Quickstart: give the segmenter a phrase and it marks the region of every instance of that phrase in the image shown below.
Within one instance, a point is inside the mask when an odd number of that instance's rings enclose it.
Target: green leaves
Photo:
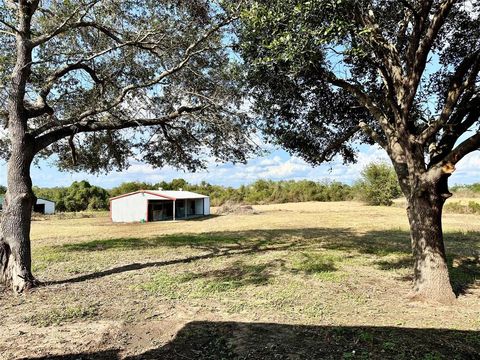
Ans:
[[[389,206],[393,204],[392,200],[401,196],[401,191],[394,168],[385,163],[373,163],[368,165],[362,170],[361,179],[356,185],[357,193],[361,195],[361,199],[370,205],[384,205]]]
[[[236,7],[226,9],[216,2],[201,0],[184,1],[172,0],[164,1],[104,0],[100,1],[68,0],[41,2],[31,21],[31,33],[27,34],[34,47],[30,55],[33,59],[25,88],[26,98],[14,100],[32,107],[36,104],[47,104],[50,110],[28,118],[28,129],[37,140],[41,157],[54,156],[59,169],[95,172],[124,169],[135,156],[156,166],[168,165],[193,171],[203,167],[207,158],[215,158],[221,161],[243,161],[255,148],[248,138],[252,131],[252,125],[242,108],[243,94],[238,83],[238,66],[234,63],[230,48],[229,18]],[[16,57],[14,39],[0,32],[0,78],[7,86],[0,88],[0,110],[5,109],[10,91],[8,79],[11,74]],[[16,23],[18,15],[13,12],[4,18]],[[8,11],[0,7],[0,16]],[[0,138],[0,144],[9,145]],[[186,108],[195,110],[178,112]],[[2,155],[8,158],[8,150]]]
[[[458,99],[458,109],[451,108],[454,90],[449,89],[455,76],[455,68],[480,47],[480,16],[473,16],[462,5],[454,6],[439,31],[435,42],[427,38],[426,29],[433,35],[432,21],[439,10],[439,1],[424,8],[428,16],[421,18],[414,16],[405,2],[338,0],[251,0],[243,10],[238,30],[240,51],[245,61],[246,82],[263,128],[273,142],[283,145],[288,150],[315,164],[331,159],[336,155],[341,155],[345,161],[354,161],[354,144],[378,142],[383,145],[390,136],[391,141],[408,135],[395,133],[400,121],[409,134],[416,136],[430,126],[435,113],[440,114],[447,104],[446,112],[452,114],[448,124],[457,128],[458,133],[450,135],[439,126],[436,141],[443,136],[444,156],[452,149],[460,134],[478,123],[478,114],[471,113],[478,103],[479,66],[469,68],[471,83]],[[421,63],[419,43],[427,44],[432,41],[428,56],[431,60],[426,71]],[[419,151],[419,163],[424,163],[427,147]],[[399,114],[399,108],[407,108],[406,112]],[[465,71],[461,80],[466,82],[467,76]],[[475,9],[480,10],[480,4],[475,4]],[[358,131],[362,123],[363,132]]]

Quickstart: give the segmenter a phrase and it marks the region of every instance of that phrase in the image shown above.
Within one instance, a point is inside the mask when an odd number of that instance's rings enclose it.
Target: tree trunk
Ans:
[[[408,210],[408,216],[410,224],[412,247],[414,258],[414,286],[412,298],[422,300],[433,301],[448,304],[452,303],[456,298],[451,285],[448,270],[443,238],[442,223],[442,213],[443,205],[448,195],[443,193],[436,188],[410,195]]]
[[[32,55],[31,32],[31,17],[39,3],[38,2],[19,2],[17,13],[18,20],[16,38],[16,61],[11,77],[11,87],[9,92],[8,111],[8,128],[10,143],[10,151],[8,165],[7,188],[1,223],[0,246],[0,281],[10,287],[16,292],[22,292],[29,289],[37,284],[31,272],[31,257],[30,234],[32,207],[35,201],[35,197],[32,190],[32,182],[30,176],[30,167],[35,154],[35,141],[28,133],[28,111],[25,105],[26,85],[31,72]]]
[[[35,197],[32,190],[32,184],[30,176],[30,168],[32,156],[31,144],[25,144],[29,141],[22,141],[16,144],[13,144],[11,156],[8,164],[8,188],[4,204],[1,224],[2,236],[0,243],[0,279],[2,283],[19,293],[34,287],[37,283],[31,272],[31,259],[30,230],[32,207],[35,201]]]

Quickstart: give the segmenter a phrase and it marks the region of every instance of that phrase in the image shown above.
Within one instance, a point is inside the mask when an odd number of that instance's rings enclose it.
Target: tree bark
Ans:
[[[449,194],[443,193],[436,187],[429,188],[431,189],[416,192],[414,191],[410,197],[407,211],[410,225],[412,247],[414,259],[414,287],[411,298],[421,300],[432,301],[450,305],[456,298],[451,286],[447,264],[443,237],[442,224],[442,211],[444,203]]]
[[[4,203],[1,225],[2,235],[0,241],[0,281],[15,292],[20,293],[32,288],[38,284],[31,272],[31,257],[30,230],[32,207],[35,201],[35,197],[32,190],[32,182],[30,176],[30,168],[32,156],[31,145],[22,141],[12,147],[13,150],[8,165],[8,188]]]
[[[16,36],[16,61],[11,78],[11,86],[8,104],[8,112],[9,116],[8,127],[11,151],[8,163],[7,188],[1,223],[0,252],[0,281],[17,292],[22,292],[34,287],[37,283],[31,272],[31,257],[30,234],[32,207],[35,201],[30,174],[30,169],[35,153],[35,139],[28,134],[28,112],[25,106],[25,97],[27,80],[31,73],[32,51],[32,45],[30,39],[31,33],[30,28],[32,15],[39,1],[35,2],[19,2],[18,9],[18,32]]]

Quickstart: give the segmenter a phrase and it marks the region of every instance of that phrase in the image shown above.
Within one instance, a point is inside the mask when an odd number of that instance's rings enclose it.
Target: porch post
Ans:
[[[173,220],[175,220],[175,212],[176,208],[175,210],[176,206],[176,200],[173,200]]]
[[[188,217],[187,201],[187,198],[186,200],[185,198],[184,203],[185,219],[189,218]]]

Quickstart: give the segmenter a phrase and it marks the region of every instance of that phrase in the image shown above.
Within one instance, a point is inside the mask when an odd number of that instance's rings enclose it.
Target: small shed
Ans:
[[[33,208],[33,212],[38,213],[49,215],[55,214],[55,202],[46,199],[38,198],[37,199],[36,203]],[[0,211],[2,211],[4,206],[5,199],[4,195],[0,196]]]
[[[49,215],[55,214],[55,202],[45,199],[41,198],[37,198],[37,200],[33,210],[35,213],[39,213]]]
[[[147,190],[142,190],[115,197],[110,199],[110,215],[112,222],[147,222],[186,219],[210,215],[210,200],[208,196],[187,191]]]

